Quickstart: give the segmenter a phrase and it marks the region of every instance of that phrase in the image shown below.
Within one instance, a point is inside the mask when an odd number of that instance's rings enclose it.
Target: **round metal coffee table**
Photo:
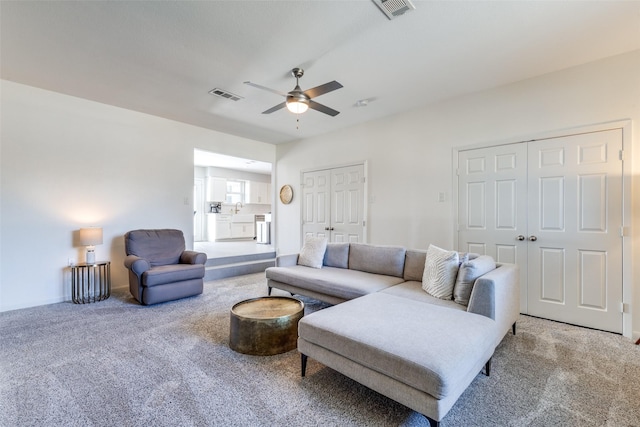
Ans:
[[[298,321],[304,316],[304,304],[299,300],[291,297],[269,296],[240,301],[231,308],[230,335],[229,345],[232,350],[245,354],[256,355],[274,355],[292,350],[297,347],[298,329]]]

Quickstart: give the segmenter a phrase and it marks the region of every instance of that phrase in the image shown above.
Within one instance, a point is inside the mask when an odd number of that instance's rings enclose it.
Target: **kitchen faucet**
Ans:
[[[243,207],[242,202],[237,202],[235,206],[235,213],[238,214],[239,212],[238,203],[240,206],[241,209]]]

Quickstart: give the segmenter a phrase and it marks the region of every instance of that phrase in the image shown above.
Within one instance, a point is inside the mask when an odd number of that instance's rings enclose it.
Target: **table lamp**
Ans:
[[[88,228],[80,228],[80,244],[87,247],[86,262],[88,264],[95,264],[95,245],[99,245],[103,243],[103,232],[102,228],[98,227],[92,227]]]

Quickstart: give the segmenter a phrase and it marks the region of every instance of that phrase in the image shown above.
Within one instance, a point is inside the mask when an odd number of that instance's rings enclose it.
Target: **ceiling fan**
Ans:
[[[280,95],[287,99],[283,102],[263,112],[262,114],[269,114],[279,110],[286,106],[288,110],[296,114],[302,114],[310,108],[335,117],[340,112],[316,102],[311,99],[343,87],[340,83],[335,80],[302,92],[302,90],[299,85],[299,80],[304,74],[304,70],[300,68],[294,68],[291,72],[292,76],[296,78],[296,86],[292,91],[285,93],[256,84],[249,81],[244,82],[245,84]]]

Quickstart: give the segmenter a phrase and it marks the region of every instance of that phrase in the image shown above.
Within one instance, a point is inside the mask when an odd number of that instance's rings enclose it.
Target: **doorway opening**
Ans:
[[[226,258],[269,253],[274,251],[270,237],[272,204],[272,163],[225,155],[194,148],[194,249],[206,253],[209,259]],[[266,225],[269,232],[265,232]]]

